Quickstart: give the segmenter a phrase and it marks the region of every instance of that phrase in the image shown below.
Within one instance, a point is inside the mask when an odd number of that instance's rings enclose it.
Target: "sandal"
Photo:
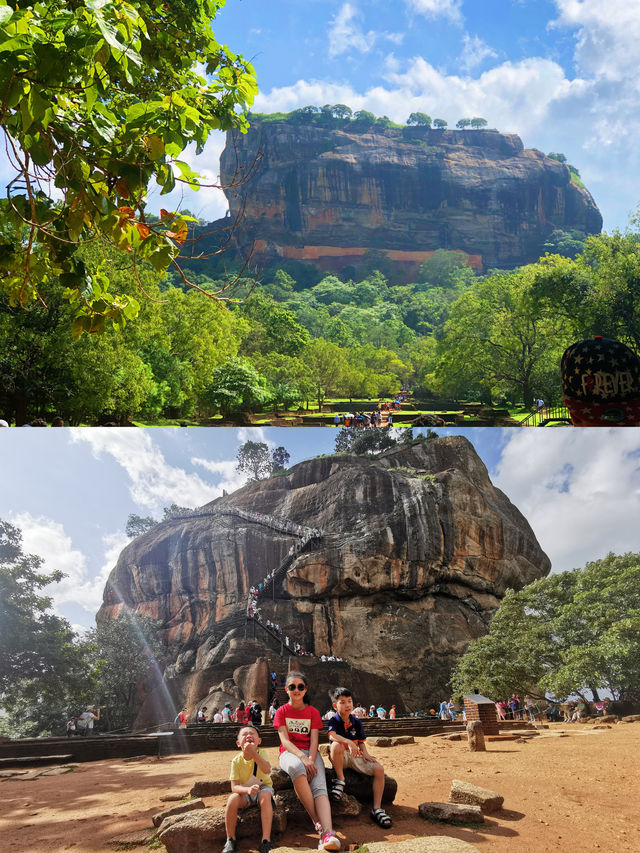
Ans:
[[[330,796],[332,800],[337,802],[341,800],[343,796],[346,783],[346,781],[341,779],[336,778],[333,782],[331,787]]]
[[[385,828],[390,828],[392,824],[392,819],[386,812],[382,807],[377,809],[371,809],[371,817],[373,821],[377,823],[380,827]]]

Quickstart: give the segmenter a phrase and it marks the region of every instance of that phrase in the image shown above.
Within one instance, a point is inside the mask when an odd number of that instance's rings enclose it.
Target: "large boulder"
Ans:
[[[165,818],[157,836],[169,853],[219,853],[226,837],[225,824],[225,808],[207,808]],[[249,838],[258,839],[261,833],[260,810],[256,807],[250,807],[239,812],[236,834],[236,838]],[[287,820],[285,810],[279,805],[274,810],[272,827],[275,834],[285,831]]]
[[[599,233],[603,220],[589,192],[573,180],[569,168],[535,149],[526,150],[518,135],[482,130],[433,130],[421,127],[356,129],[354,123],[340,128],[253,119],[248,134],[230,134],[220,162],[222,183],[226,186],[232,220],[241,214],[232,238],[243,249],[254,245],[254,257],[268,262],[286,259],[306,261],[326,270],[361,264],[373,250],[412,272],[438,249],[460,250],[477,269],[515,267],[538,259],[545,251],[544,242],[554,229]],[[235,183],[239,161],[252,177],[239,189]],[[257,153],[261,157],[252,169]]]
[[[328,690],[346,683],[361,703],[397,704],[399,712],[434,703],[446,690],[453,665],[470,641],[484,634],[507,588],[518,589],[549,572],[550,564],[525,518],[491,482],[485,467],[465,437],[448,436],[394,449],[378,457],[324,456],[293,466],[286,474],[248,485],[189,514],[168,519],[131,542],[121,554],[107,582],[98,620],[114,618],[125,607],[156,618],[170,659],[179,662],[181,671],[154,692],[138,719],[139,726],[174,718],[173,705],[203,698],[210,710],[224,698],[258,691],[258,674],[265,671],[261,653],[281,651],[277,638],[246,618],[248,589],[282,566],[291,548],[300,545],[300,535],[287,529],[289,523],[320,529],[322,536],[308,541],[278,578],[274,589],[260,599],[262,618],[278,624],[282,633],[316,655],[298,658],[313,686],[312,701],[324,712],[330,705]],[[323,653],[346,660],[321,662]]]
[[[354,797],[361,803],[371,805],[373,800],[373,776],[369,776],[347,768],[344,772],[346,785],[345,792]],[[397,793],[397,781],[385,774],[384,786],[382,800],[383,804],[387,805],[393,802]],[[335,771],[332,769],[327,771],[327,782],[329,791],[336,776]],[[332,800],[332,810],[335,804]]]

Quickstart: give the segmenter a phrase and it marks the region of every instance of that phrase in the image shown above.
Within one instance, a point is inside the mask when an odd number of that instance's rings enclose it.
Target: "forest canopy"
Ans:
[[[489,633],[473,642],[464,656],[459,659],[452,678],[453,689],[458,694],[478,691],[497,700],[520,692],[539,697],[550,695],[561,701],[575,693],[584,695],[587,689],[597,698],[599,690],[608,690],[614,698],[637,702],[640,698],[640,554],[629,553],[621,556],[610,554],[603,559],[588,563],[584,568],[560,573],[535,581],[518,592],[508,591],[491,623]]]
[[[475,274],[460,253],[438,249],[407,284],[396,276],[392,264],[372,255],[361,271],[346,268],[339,276],[291,261],[264,270],[259,281],[246,275],[239,277],[241,301],[226,310],[147,265],[137,272],[145,294],[136,323],[73,340],[68,332],[75,313],[59,280],[51,279],[49,303],[25,313],[0,293],[0,416],[17,423],[59,415],[69,424],[176,421],[207,423],[213,418],[237,419],[247,412],[264,412],[277,419],[282,412],[324,405],[328,399],[367,400],[391,399],[406,385],[416,401],[477,401],[527,409],[538,396],[550,404],[562,402],[559,365],[563,350],[574,341],[599,334],[618,339],[640,352],[640,235],[634,219],[627,231],[585,237],[577,254],[549,254],[526,267]],[[113,288],[135,298],[138,288],[131,255],[104,248]],[[228,281],[213,264],[192,275],[200,288],[214,293]],[[90,265],[102,250],[88,244],[79,253]]]

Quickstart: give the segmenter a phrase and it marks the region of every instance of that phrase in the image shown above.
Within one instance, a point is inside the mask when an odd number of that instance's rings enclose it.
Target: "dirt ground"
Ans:
[[[640,721],[597,731],[586,725],[555,724],[527,742],[488,742],[486,753],[469,753],[466,741],[450,742],[437,737],[417,738],[414,745],[370,749],[399,784],[395,803],[388,810],[395,822],[390,830],[381,830],[370,821],[366,811],[361,818],[340,818],[335,827],[346,851],[350,845],[376,841],[400,841],[414,836],[437,835],[465,840],[487,853],[541,853],[563,849],[575,852],[600,850],[604,853],[640,850],[640,810],[637,805],[640,788]],[[231,752],[208,752],[193,755],[131,761],[116,760],[79,764],[68,775],[0,779],[0,834],[2,850],[12,853],[72,851],[80,853],[118,849],[113,840],[151,826],[151,815],[172,804],[160,802],[161,795],[187,793],[196,780],[227,778]],[[491,816],[480,829],[427,822],[415,810],[422,801],[447,801],[451,782],[455,777],[491,789],[504,796],[504,811]],[[277,841],[283,845],[315,850],[318,841],[311,833],[292,827]],[[260,841],[239,840],[239,851],[254,853]],[[206,806],[224,806],[226,796],[205,798]],[[278,760],[275,747],[267,752],[273,764]]]

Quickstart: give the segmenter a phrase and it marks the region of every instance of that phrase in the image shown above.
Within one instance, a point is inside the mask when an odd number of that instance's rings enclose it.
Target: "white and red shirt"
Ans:
[[[302,750],[309,750],[310,744],[311,731],[315,729],[321,730],[323,725],[320,713],[314,706],[306,705],[300,709],[294,709],[290,703],[286,703],[277,709],[272,723],[276,729],[282,726],[286,727],[289,739],[293,745]],[[280,745],[280,753],[286,751],[285,747]]]

